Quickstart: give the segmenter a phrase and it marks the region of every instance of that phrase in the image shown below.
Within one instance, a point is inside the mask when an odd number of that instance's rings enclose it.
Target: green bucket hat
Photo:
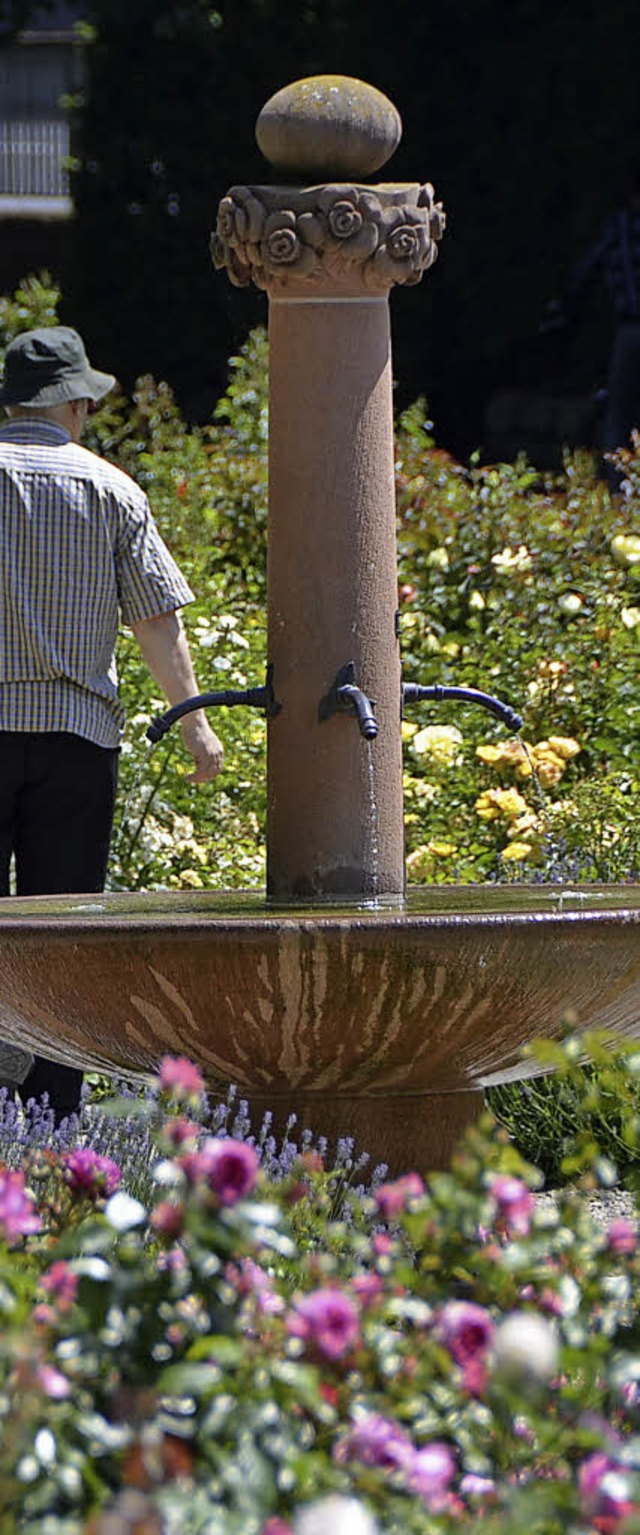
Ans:
[[[97,402],[115,385],[115,377],[91,368],[80,334],[71,328],[59,326],[42,328],[22,333],[15,337],[6,349],[4,378],[0,390],[0,406],[47,406],[84,398]]]

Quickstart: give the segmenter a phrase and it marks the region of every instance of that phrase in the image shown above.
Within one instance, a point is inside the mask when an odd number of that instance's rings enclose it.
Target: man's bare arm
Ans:
[[[144,659],[154,679],[158,683],[171,705],[181,702],[199,692],[186,636],[178,613],[174,611],[132,623],[131,627]],[[195,769],[188,777],[190,782],[203,783],[212,780],[222,769],[224,752],[222,744],[210,726],[204,712],[200,709],[184,717],[180,722],[184,742],[195,762]]]

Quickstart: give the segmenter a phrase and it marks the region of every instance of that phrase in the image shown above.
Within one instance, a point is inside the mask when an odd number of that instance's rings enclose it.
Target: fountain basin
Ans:
[[[443,1165],[460,1128],[480,1111],[483,1087],[521,1078],[533,1069],[519,1058],[522,1047],[537,1036],[557,1037],[569,1008],[582,1028],[606,1027],[628,1037],[640,1033],[640,889],[632,886],[587,886],[574,890],[540,886],[438,887],[411,893],[401,910],[389,904],[278,909],[261,901],[254,892],[117,893],[4,900],[0,917],[0,997],[2,1035],[62,1062],[145,1077],[165,1053],[186,1054],[200,1066],[212,1091],[224,1092],[234,1082],[256,1112],[269,1107],[281,1125],[292,1111],[318,1134],[356,1135],[361,1148],[396,1168]]]

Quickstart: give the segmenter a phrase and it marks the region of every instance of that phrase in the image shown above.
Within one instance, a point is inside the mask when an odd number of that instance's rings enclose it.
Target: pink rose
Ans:
[[[375,1192],[374,1196],[380,1213],[385,1220],[392,1219],[404,1210],[409,1199],[421,1197],[425,1191],[425,1186],[421,1177],[416,1172],[411,1172],[396,1180],[380,1186]]]
[[[162,1092],[178,1102],[192,1102],[199,1103],[204,1093],[204,1080],[199,1070],[187,1058],[166,1056],[160,1061],[159,1076],[159,1085]]]
[[[0,1235],[10,1244],[16,1241],[19,1237],[37,1232],[41,1229],[41,1218],[37,1211],[32,1194],[26,1189],[24,1173],[0,1167]]]
[[[358,1311],[353,1301],[339,1288],[327,1287],[312,1292],[296,1301],[287,1325],[291,1334],[301,1338],[328,1359],[335,1360],[342,1358],[356,1346],[360,1336]]]
[[[64,1163],[64,1175],[73,1196],[84,1196],[94,1200],[102,1196],[107,1197],[116,1191],[120,1183],[120,1168],[109,1158],[98,1154],[90,1147],[80,1147],[65,1156]]]
[[[201,1154],[205,1167],[204,1175],[209,1186],[223,1206],[231,1206],[251,1193],[255,1185],[260,1165],[257,1153],[251,1145],[229,1137],[208,1139],[203,1143]]]
[[[438,1324],[440,1334],[445,1345],[455,1362],[464,1367],[470,1362],[483,1358],[489,1349],[495,1335],[495,1326],[487,1310],[474,1302],[454,1301],[445,1305],[440,1314]]]
[[[612,1222],[607,1231],[607,1247],[609,1251],[622,1255],[635,1253],[637,1246],[637,1228],[635,1224],[624,1217],[620,1217]]]
[[[509,1235],[527,1235],[530,1229],[531,1217],[535,1207],[534,1195],[520,1179],[505,1175],[497,1175],[490,1180],[489,1186],[490,1192],[497,1205],[499,1219]]]

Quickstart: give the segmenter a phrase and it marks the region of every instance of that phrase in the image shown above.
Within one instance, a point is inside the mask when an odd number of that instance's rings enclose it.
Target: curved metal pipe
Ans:
[[[265,686],[248,689],[230,689],[207,692],[190,697],[173,706],[162,714],[153,718],[146,732],[146,738],[154,744],[161,740],[177,721],[189,713],[202,708],[243,705],[263,709],[268,717],[274,717],[281,708],[274,695],[271,667],[267,672],[267,680]]]
[[[408,683],[403,685],[402,692],[403,707],[408,703],[426,701],[440,702],[450,700],[457,700],[479,705],[487,710],[500,720],[510,731],[517,732],[523,727],[523,717],[509,705],[483,691],[472,688],[435,684],[428,686]]]

